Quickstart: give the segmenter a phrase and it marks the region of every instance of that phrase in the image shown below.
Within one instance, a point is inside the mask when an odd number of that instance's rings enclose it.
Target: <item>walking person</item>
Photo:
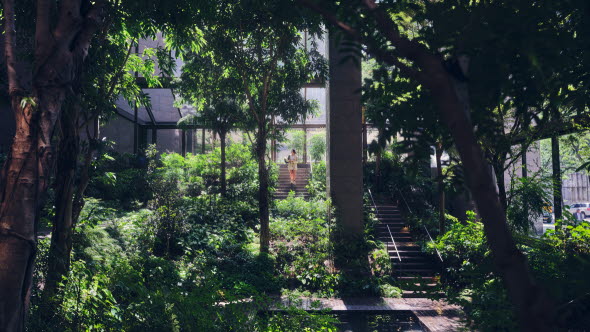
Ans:
[[[296,181],[297,167],[298,161],[298,157],[295,149],[292,149],[291,153],[288,157],[288,168],[290,176],[291,185],[295,188]]]
[[[574,216],[575,220],[578,221],[584,221],[584,218],[580,210],[581,209],[577,209],[573,216]]]

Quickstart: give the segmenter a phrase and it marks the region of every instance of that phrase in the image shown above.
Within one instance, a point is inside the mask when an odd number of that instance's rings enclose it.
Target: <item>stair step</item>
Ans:
[[[426,285],[434,283],[436,277],[432,276],[414,276],[400,275],[402,276],[397,276],[397,279],[404,282],[410,282],[414,284],[418,283],[418,285]],[[424,281],[429,281],[429,283],[425,284]]]
[[[388,253],[389,251],[390,255],[394,252],[397,257],[397,252],[399,252],[400,256],[423,256],[427,257],[424,255],[426,254],[421,251],[413,251],[403,250],[398,247],[398,251],[396,251],[393,247],[393,245],[392,244],[390,249],[389,247]]]
[[[404,260],[403,257],[401,261],[397,261],[397,257],[394,257],[393,263],[395,267],[395,265],[399,265],[401,266],[411,268],[409,267],[420,269],[430,269],[431,265],[429,261],[423,260],[425,261],[414,261]]]
[[[394,276],[410,276],[408,277],[416,276],[420,276],[433,277],[437,274],[436,271],[429,270],[425,269],[420,270],[414,269],[413,270],[408,272],[411,268],[412,267],[394,266],[393,269],[394,273],[393,271]]]

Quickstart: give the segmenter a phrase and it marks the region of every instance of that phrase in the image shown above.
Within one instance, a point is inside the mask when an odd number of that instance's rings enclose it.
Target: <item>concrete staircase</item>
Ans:
[[[279,171],[279,176],[277,189],[274,196],[275,199],[286,199],[290,191],[294,191],[296,197],[303,197],[308,200],[309,194],[306,188],[309,181],[310,173],[310,164],[298,164],[297,176],[294,189],[290,183],[290,179],[287,164],[280,164]]]
[[[394,204],[377,204],[375,212],[380,222],[376,227],[376,238],[386,244],[390,258],[393,264],[394,271],[394,275],[399,282],[400,286],[403,290],[403,297],[426,297],[426,291],[432,291],[437,285],[436,271],[437,267],[436,260],[432,257],[422,251],[420,245],[413,241],[412,237],[408,228],[402,218],[400,211]],[[392,240],[392,236],[395,242],[395,246]]]

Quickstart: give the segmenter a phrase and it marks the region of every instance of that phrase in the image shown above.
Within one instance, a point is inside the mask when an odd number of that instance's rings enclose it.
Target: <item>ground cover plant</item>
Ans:
[[[472,326],[481,331],[516,331],[521,330],[516,323],[508,296],[492,264],[490,251],[483,233],[483,225],[478,219],[475,213],[470,211],[465,222],[461,222],[455,218],[449,217],[451,224],[448,231],[437,239],[436,245],[430,246],[430,250],[438,249],[444,259],[444,267],[441,277],[441,284],[449,302],[458,304],[463,307]],[[577,224],[572,221],[562,221],[557,224],[555,231],[549,230],[541,238],[518,236],[519,247],[531,262],[532,271],[542,286],[546,287],[560,307],[556,318],[563,329],[579,329],[588,324],[588,319],[584,309],[588,303],[587,295],[590,289],[583,276],[590,272],[590,258],[587,247],[590,225],[587,221]]]
[[[148,150],[145,167],[133,168],[131,156],[115,156],[102,166],[100,173],[113,173],[105,176],[114,179],[128,172],[127,164],[140,174],[150,196],[146,203],[127,204],[123,197],[105,192],[117,192],[117,186],[129,186],[128,181],[94,182],[91,191],[96,197],[87,199],[73,238],[72,268],[60,284],[59,299],[47,304],[41,295],[46,271],[48,239],[41,241],[35,276],[31,318],[28,324],[29,329],[48,331],[109,330],[182,330],[191,331],[209,330],[298,331],[302,328],[333,330],[335,321],[328,313],[311,314],[285,306],[286,313],[277,316],[257,314],[279,297],[288,296],[294,300],[301,296],[325,297],[355,295],[398,297],[401,293],[390,276],[391,264],[384,247],[372,240],[370,226],[363,243],[358,244],[370,258],[369,275],[362,278],[352,278],[337,268],[333,236],[336,229],[334,220],[328,218],[329,202],[318,196],[309,201],[290,195],[287,199],[273,201],[271,217],[271,250],[269,254],[259,253],[257,246],[256,200],[242,200],[256,191],[256,164],[246,146],[233,144],[228,147],[227,196],[221,195],[220,170],[215,165],[221,161],[219,148],[205,155],[158,154],[154,149]],[[366,210],[367,225],[374,223],[374,216]]]
[[[267,331],[335,330],[335,320],[325,313],[310,314],[292,307],[283,307],[284,315],[259,315],[259,310],[265,310],[290,282],[279,265],[280,255],[258,253],[257,246],[256,200],[241,200],[256,191],[257,166],[246,146],[236,145],[228,146],[228,196],[222,196],[220,190],[219,149],[204,155],[183,157],[177,154],[157,154],[154,149],[147,153],[147,167],[140,169],[151,195],[147,203],[131,205],[122,210],[123,203],[118,195],[110,196],[103,193],[126,183],[97,184],[91,192],[102,198],[89,198],[85,206],[73,240],[72,268],[61,282],[58,302],[45,303],[41,296],[46,268],[48,239],[41,241],[39,258],[37,262],[31,318],[28,323],[29,329],[43,331],[120,330],[131,331],[139,330],[220,331],[234,330]],[[272,220],[277,234],[286,234],[281,226],[296,227],[297,231],[289,231],[289,236],[303,245],[316,244],[306,255],[316,262],[325,253],[329,237],[316,241],[304,242],[310,234],[324,234],[329,228],[324,224],[327,207],[326,201],[287,200],[276,204],[276,220]],[[309,280],[308,289],[330,289],[321,282],[324,275],[315,276],[313,271],[298,280]],[[119,170],[111,167],[113,179],[128,170],[124,167]]]

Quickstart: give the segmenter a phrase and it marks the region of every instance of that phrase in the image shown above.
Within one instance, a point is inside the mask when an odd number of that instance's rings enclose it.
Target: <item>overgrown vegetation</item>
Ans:
[[[49,331],[110,330],[134,331],[139,330],[225,331],[230,330],[265,331],[335,330],[335,320],[326,313],[312,314],[288,306],[284,314],[263,314],[281,295],[290,297],[311,296],[329,297],[362,294],[397,297],[401,294],[390,275],[391,267],[387,253],[380,245],[371,240],[369,227],[365,238],[359,240],[359,249],[371,257],[371,266],[365,266],[374,273],[360,278],[353,278],[337,268],[334,243],[335,221],[327,217],[330,206],[324,195],[317,194],[309,201],[293,196],[273,202],[271,217],[271,251],[267,254],[258,252],[257,201],[252,198],[257,189],[257,166],[247,146],[232,143],[227,149],[228,177],[228,195],[222,196],[220,191],[219,148],[205,155],[158,154],[154,148],[148,148],[144,165],[133,164],[134,156],[112,154],[94,169],[97,175],[89,191],[95,197],[87,199],[73,238],[72,268],[61,284],[57,308],[48,308],[41,296],[46,268],[48,239],[41,241],[35,276],[32,312],[28,325],[30,330]],[[315,187],[325,186],[325,166],[318,166],[313,182],[318,182]],[[143,196],[125,197],[126,186],[142,185]],[[374,224],[374,217],[367,212],[368,225]],[[276,166],[271,167],[272,178],[276,182]]]

